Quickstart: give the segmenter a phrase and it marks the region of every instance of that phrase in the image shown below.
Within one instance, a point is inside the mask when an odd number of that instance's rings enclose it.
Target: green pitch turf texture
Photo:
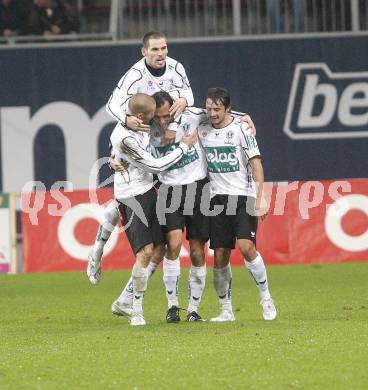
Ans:
[[[216,324],[210,322],[169,324],[165,323],[166,302],[160,269],[151,279],[145,299],[145,315],[148,325],[144,327],[131,327],[124,318],[113,316],[110,311],[111,304],[120,291],[121,283],[128,279],[128,271],[103,272],[103,278],[99,286],[90,285],[84,273],[27,274],[14,276],[0,275],[0,389],[233,389],[368,389],[368,263],[304,266],[268,266],[270,284],[278,309],[278,319],[267,323],[262,319],[257,289],[243,267],[233,267],[233,300],[236,322]],[[212,269],[209,269],[206,289],[200,313],[207,319],[218,314],[218,305],[212,282]],[[187,303],[187,270],[182,270],[180,301],[183,308]]]

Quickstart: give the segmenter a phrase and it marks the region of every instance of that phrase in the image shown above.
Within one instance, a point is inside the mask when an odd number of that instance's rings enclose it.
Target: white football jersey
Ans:
[[[260,155],[257,143],[255,137],[251,135],[247,125],[241,123],[239,118],[233,118],[233,121],[226,127],[219,129],[214,129],[208,120],[199,126],[198,131],[199,138],[201,143],[204,148],[207,162],[210,184],[211,198],[217,194],[236,195],[240,195],[256,197],[256,190],[252,175],[252,170],[249,161],[252,158]]]
[[[198,141],[182,158],[167,170],[159,173],[158,177],[161,182],[169,186],[189,184],[207,177],[207,168],[206,159],[203,150]],[[163,145],[163,140],[164,132],[156,125],[151,126],[150,142],[152,154],[158,158],[166,155],[177,148],[183,136],[196,132],[199,124],[207,118],[204,110],[196,108],[185,109],[181,116],[176,133],[176,139],[175,143],[168,145]]]
[[[117,120],[125,123],[127,108],[127,103],[132,96],[137,93],[144,93],[150,95],[160,91],[167,91],[174,99],[184,97],[187,101],[188,106],[192,106],[194,102],[193,94],[183,65],[170,57],[166,57],[166,69],[164,75],[156,77],[152,75],[146,67],[145,58],[143,58],[130,68],[123,76],[120,80],[117,86],[113,92],[106,106],[107,113]]]
[[[146,192],[153,187],[153,177],[152,173],[157,173],[168,168],[179,161],[188,150],[188,146],[182,143],[171,153],[160,158],[156,158],[151,154],[149,142],[150,138],[148,133],[143,132],[133,131],[118,123],[115,127],[110,138],[113,153],[118,161],[122,163],[127,162],[128,166],[125,172],[115,172],[114,177],[114,195],[117,200],[126,199]]]

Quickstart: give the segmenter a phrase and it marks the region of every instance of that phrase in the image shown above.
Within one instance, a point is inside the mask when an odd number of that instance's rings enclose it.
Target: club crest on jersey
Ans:
[[[226,134],[226,138],[229,140],[231,140],[234,136],[234,132],[231,130],[229,130]]]
[[[203,133],[202,131],[202,137],[205,138],[206,138],[208,134],[205,130]]]
[[[153,85],[153,84],[152,80],[148,80],[148,84],[151,88]]]
[[[226,134],[226,139],[225,144],[229,144],[233,145],[233,142],[232,141],[234,137],[234,132],[233,130],[229,130]]]
[[[189,130],[190,125],[187,123],[186,123],[182,125],[182,128],[185,133],[187,133]]]
[[[154,137],[159,137],[160,136],[160,132],[159,131],[155,131],[154,133]]]

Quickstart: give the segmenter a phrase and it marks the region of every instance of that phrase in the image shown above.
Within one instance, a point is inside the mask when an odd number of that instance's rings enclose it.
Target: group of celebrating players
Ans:
[[[142,58],[124,74],[107,103],[107,112],[119,121],[111,134],[111,152],[110,165],[114,171],[114,199],[107,207],[93,247],[88,258],[87,275],[91,283],[96,284],[100,281],[103,249],[120,217],[125,225],[125,232],[136,258],[131,277],[118,298],[112,304],[112,314],[126,316],[132,326],[146,325],[143,313],[143,299],[149,279],[161,261],[163,262],[163,276],[168,304],[166,321],[170,323],[180,322],[180,308],[178,298],[178,287],[180,276],[180,251],[182,244],[182,232],[185,227],[190,249],[191,266],[189,274],[189,298],[186,321],[205,321],[199,314],[199,308],[205,285],[206,275],[205,244],[209,240],[214,253],[214,286],[220,303],[220,314],[210,320],[216,322],[235,321],[231,298],[232,274],[229,262],[231,251],[237,243],[247,268],[255,282],[260,294],[263,318],[267,320],[275,320],[277,312],[269,291],[266,269],[261,255],[256,249],[257,223],[266,216],[262,207],[262,195],[264,178],[259,149],[254,135],[255,129],[250,117],[232,111],[229,92],[222,88],[211,88],[207,94],[205,109],[194,108],[192,91],[182,64],[169,57],[165,35],[159,32],[149,32],[143,38]]]

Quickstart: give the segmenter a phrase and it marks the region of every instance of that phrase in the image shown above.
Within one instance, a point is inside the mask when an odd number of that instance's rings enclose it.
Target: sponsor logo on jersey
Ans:
[[[191,148],[178,162],[171,166],[168,170],[180,169],[200,158],[199,157],[197,150],[193,148]],[[163,146],[156,146],[155,149],[156,153],[156,157],[159,158],[164,156],[170,153],[174,150],[179,146],[179,142],[177,142],[172,144]]]
[[[238,159],[236,155],[236,146],[220,146],[218,147],[205,147],[206,159],[207,159],[208,167],[209,172],[216,173],[222,173],[239,171],[239,163]]]
[[[283,130],[292,140],[349,138],[368,137],[368,72],[332,72],[326,63],[302,63],[295,66],[294,73]]]

